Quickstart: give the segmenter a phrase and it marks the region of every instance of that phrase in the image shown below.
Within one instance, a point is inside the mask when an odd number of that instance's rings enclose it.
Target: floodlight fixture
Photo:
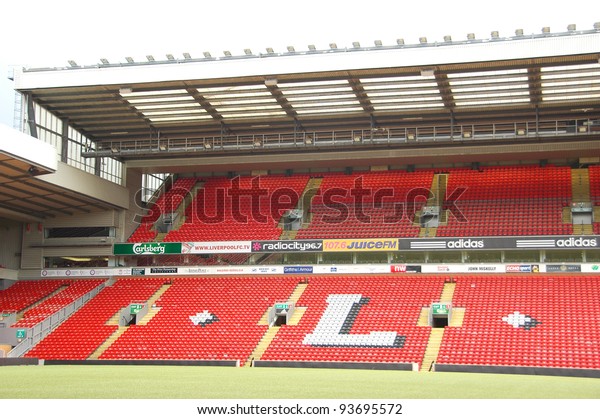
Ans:
[[[205,149],[210,149],[212,148],[212,144],[209,142],[204,142],[204,144],[203,145]]]
[[[499,37],[499,32],[497,31],[492,31],[491,34],[492,39],[498,39]]]
[[[356,41],[352,42],[353,48],[360,48],[360,43],[361,42]]]
[[[148,61],[149,62],[154,62],[155,60],[155,58],[151,55],[147,55],[146,58]]]
[[[131,94],[132,92],[132,88],[130,87],[123,87],[119,89],[119,94],[123,95],[124,94]]]
[[[452,37],[449,35],[445,35],[444,38],[444,42],[452,42]]]
[[[475,38],[475,34],[473,33],[468,33],[467,35],[467,39],[470,40],[474,40]]]
[[[334,42],[333,42],[329,44],[330,49],[337,49],[338,47],[336,43]]]
[[[210,58],[212,57],[210,52],[206,51],[204,51],[203,54],[205,58]]]
[[[381,47],[382,45],[382,41],[380,40],[376,40],[375,39],[374,44],[377,47]]]
[[[77,65],[76,61],[72,60],[68,60],[69,65],[72,67],[78,67],[78,63]]]
[[[549,33],[550,33],[550,27],[547,26],[542,28],[542,33],[546,34]]]
[[[425,37],[420,37],[419,40],[420,43],[423,44],[427,44],[427,38]]]
[[[570,24],[567,26],[567,30],[570,32],[572,32],[576,30],[576,24]]]
[[[101,58],[100,60],[103,65],[107,65],[110,64],[108,60],[105,58]]]
[[[404,39],[402,38],[398,38],[396,41],[397,45],[401,46],[405,44]]]
[[[308,44],[309,51],[316,51],[316,46],[314,44],[310,44],[309,46]]]
[[[126,59],[126,61],[131,64],[132,63],[134,63],[134,59],[132,57],[128,56],[124,58]]]
[[[232,55],[230,51],[228,50],[224,50],[223,53],[226,57],[231,57]]]
[[[293,53],[295,52],[295,48],[292,46],[287,46],[287,50],[289,53]]]
[[[523,36],[524,32],[523,29],[519,29],[521,28],[517,29],[516,28],[515,35],[518,36]]]
[[[595,22],[593,25],[594,29],[599,30],[600,30],[600,22]]]
[[[245,55],[250,56],[252,55],[252,53],[251,49],[247,48],[245,49],[244,50]]]
[[[191,59],[191,55],[187,52],[184,52],[183,55],[184,59],[189,60]]]
[[[267,53],[271,55],[274,54],[274,49],[271,47],[267,47],[266,49]]]
[[[166,58],[170,61],[174,61],[175,59],[173,55],[171,54],[166,54]]]

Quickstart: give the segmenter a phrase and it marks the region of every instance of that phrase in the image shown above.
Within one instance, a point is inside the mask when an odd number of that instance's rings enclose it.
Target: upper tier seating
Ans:
[[[105,281],[100,279],[94,280],[82,280],[67,280],[63,281],[65,289],[45,300],[40,304],[33,308],[24,312],[22,319],[15,323],[12,327],[18,328],[19,327],[29,328],[34,326],[52,315],[102,284]]]
[[[600,166],[596,165],[597,166],[590,166],[589,169],[590,193],[591,201],[594,206],[600,207]],[[600,235],[600,219],[594,219],[593,228],[595,234]]]
[[[133,243],[142,242],[148,242],[153,241],[157,234],[152,228],[154,223],[159,219],[161,215],[175,211],[190,192],[193,187],[197,182],[198,178],[178,178],[167,192],[159,196],[155,203],[151,205],[147,214],[142,217],[140,224],[128,241]]]
[[[268,328],[266,325],[258,325],[259,321],[268,308],[277,301],[286,300],[292,292],[298,282],[298,278],[288,277],[261,277],[249,278],[224,277],[220,278],[174,278],[170,287],[155,304],[160,310],[146,325],[132,325],[99,359],[153,359],[240,360],[242,364],[246,361]]]
[[[277,226],[283,214],[295,207],[309,179],[308,175],[270,175],[268,176],[242,176],[231,179],[222,177],[207,179],[203,188],[199,189],[196,197],[185,213],[185,223],[177,230],[172,231],[166,236],[165,241],[211,241],[264,240],[279,239],[283,229]]]
[[[5,290],[0,290],[0,311],[5,312],[19,312],[34,304],[55,292],[61,287],[69,285],[69,281],[59,280],[35,280],[33,281],[19,281]]]
[[[595,308],[600,300],[600,277],[567,276],[563,275],[549,276],[539,274],[527,276],[463,276],[458,278],[452,306],[466,308],[462,327],[446,327],[437,362],[447,364],[502,365],[533,367],[600,368],[600,328],[600,312]]]
[[[100,293],[61,324],[50,334],[27,353],[25,357],[45,359],[66,359],[81,360],[86,359],[112,334],[118,329],[118,325],[106,325],[108,321],[123,308],[134,302],[145,302],[158,290],[165,281],[164,279],[147,277],[142,279],[135,278],[125,279],[119,279],[114,285],[105,287]]]
[[[447,197],[460,187],[465,189],[455,202],[456,207],[463,213],[465,220],[458,220],[452,213],[448,217],[448,224],[440,226],[437,230],[437,236],[461,237],[519,235],[554,235],[573,234],[573,225],[562,223],[562,209],[571,205],[571,175],[569,167],[487,167],[479,171],[468,169],[455,169],[450,171],[447,188]]]
[[[312,220],[308,228],[299,231],[296,238],[361,238],[416,237],[420,227],[413,225],[414,212],[421,209],[427,199],[422,192],[432,187],[433,171],[419,171],[411,173],[400,171],[385,171],[383,172],[365,172],[350,174],[332,173],[324,174],[318,194],[313,198],[311,208]],[[368,191],[361,199],[351,190],[362,190]]]
[[[440,298],[444,281],[443,277],[419,276],[404,276],[385,276],[311,277],[307,288],[298,302],[296,307],[306,307],[306,311],[297,326],[284,324],[260,360],[303,361],[384,362],[420,363],[423,359],[431,328],[417,326],[421,308]]]

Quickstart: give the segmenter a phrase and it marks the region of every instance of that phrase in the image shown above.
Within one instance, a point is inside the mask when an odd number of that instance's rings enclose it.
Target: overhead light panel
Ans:
[[[146,58],[148,61],[149,62],[155,62],[155,58],[151,55],[147,55]]]
[[[184,52],[183,55],[184,59],[189,60],[191,59],[191,55],[187,52]]]
[[[126,57],[125,58],[128,63],[134,63],[134,61],[132,57],[128,56]]]

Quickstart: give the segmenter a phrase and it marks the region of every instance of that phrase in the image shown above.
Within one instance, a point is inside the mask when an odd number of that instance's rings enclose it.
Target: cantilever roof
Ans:
[[[320,51],[272,53],[240,57],[208,58],[138,64],[107,64],[63,69],[23,70],[15,75],[16,89],[30,95],[33,99],[94,141],[163,138],[198,138],[228,134],[247,134],[303,131],[308,132],[321,129],[387,127],[445,122],[500,121],[534,118],[600,118],[600,30],[453,43],[447,42],[426,45],[339,49]]]

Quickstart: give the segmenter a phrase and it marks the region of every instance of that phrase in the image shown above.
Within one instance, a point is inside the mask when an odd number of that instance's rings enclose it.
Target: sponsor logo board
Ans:
[[[323,249],[323,240],[275,240],[271,241],[251,241],[251,251],[260,253],[283,252],[321,252]]]
[[[392,238],[378,238],[376,239],[329,239],[323,240],[323,251],[328,252],[353,252],[357,251],[361,252],[368,251],[398,251],[398,239]]]

